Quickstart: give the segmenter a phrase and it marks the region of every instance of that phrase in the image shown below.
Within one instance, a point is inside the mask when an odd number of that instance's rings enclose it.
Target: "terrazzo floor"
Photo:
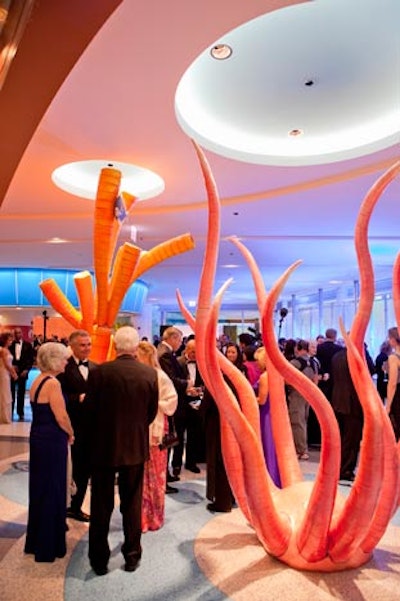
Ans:
[[[227,599],[234,601],[330,601],[337,599],[344,601],[397,601],[400,597],[400,514],[398,510],[370,562],[358,569],[331,574],[294,571],[266,555],[239,509],[227,514],[212,515],[206,510],[204,465],[201,474],[195,476],[189,472],[183,472],[181,482],[177,483],[180,493],[166,497],[166,523],[161,530],[142,535],[143,555],[140,567],[135,573],[123,572],[121,523],[119,511],[114,510],[110,532],[111,556],[108,575],[97,578],[90,568],[87,556],[88,525],[69,520],[70,529],[67,535],[68,552],[66,557],[51,564],[39,564],[23,553],[28,497],[28,441],[30,421],[0,425],[0,601],[98,601],[221,601]],[[310,452],[310,461],[301,463],[305,479],[313,479],[319,461],[319,451]],[[350,487],[340,486],[341,492],[347,495]],[[85,510],[89,508],[89,497],[85,501]]]

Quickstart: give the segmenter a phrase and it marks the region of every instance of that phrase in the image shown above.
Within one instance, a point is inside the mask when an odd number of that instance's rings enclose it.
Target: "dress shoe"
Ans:
[[[82,511],[83,510],[75,511],[74,511],[69,508],[68,510],[67,508],[67,517],[71,519],[74,519],[81,522],[89,522],[90,520],[90,516]]]
[[[106,566],[102,566],[94,564],[91,564],[91,567],[93,571],[94,571],[96,575],[100,576],[104,575],[108,573],[108,567]]]
[[[24,415],[20,415],[19,417],[19,421],[24,421]]]
[[[138,561],[126,561],[126,562],[124,566],[124,570],[128,572],[133,572],[138,568],[140,564],[140,560],[136,560]]]
[[[172,487],[168,485],[166,487],[165,494],[172,494],[177,493],[180,491],[176,488]]]
[[[347,472],[343,474],[340,474],[339,480],[352,481],[356,480],[355,479],[355,474],[351,472]]]
[[[173,476],[178,477],[179,477],[181,470],[181,468],[179,467],[173,467],[172,471],[173,475]]]
[[[180,481],[180,479],[179,475],[173,475],[169,473],[167,475],[167,482],[173,482]]]
[[[185,469],[194,473],[201,473],[201,469],[195,464],[191,465],[185,465]]]
[[[206,507],[208,511],[215,513],[214,512],[220,513],[218,512],[225,513],[231,512],[231,508],[225,508],[227,509],[220,508],[214,503],[208,503]]]

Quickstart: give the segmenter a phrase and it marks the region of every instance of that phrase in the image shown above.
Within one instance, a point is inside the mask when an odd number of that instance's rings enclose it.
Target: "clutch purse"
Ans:
[[[177,446],[179,443],[179,438],[176,431],[174,422],[173,418],[169,418],[169,431],[165,433],[159,446],[160,450],[168,449]]]

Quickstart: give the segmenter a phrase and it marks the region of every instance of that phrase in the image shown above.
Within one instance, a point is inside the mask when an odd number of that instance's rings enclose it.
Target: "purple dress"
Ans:
[[[275,447],[272,434],[270,411],[270,405],[269,396],[264,404],[260,406],[260,424],[262,444],[263,448],[266,465],[271,478],[276,485],[276,486],[281,487],[281,483]]]

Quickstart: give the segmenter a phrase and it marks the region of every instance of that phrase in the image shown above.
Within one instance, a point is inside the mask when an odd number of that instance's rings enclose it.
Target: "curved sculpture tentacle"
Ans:
[[[394,312],[397,326],[400,330],[400,253],[397,254],[394,265],[393,272],[392,289],[394,308]]]
[[[281,352],[275,340],[273,326],[273,311],[280,293],[290,274],[302,262],[298,261],[288,268],[271,290],[266,301],[262,320],[264,344],[272,362],[288,383],[295,387],[310,403],[316,414],[321,426],[322,441],[321,448],[321,458],[314,487],[297,534],[297,545],[300,553],[308,561],[318,561],[327,556],[327,536],[336,498],[340,459],[340,439],[335,417],[332,409],[321,392],[307,377],[288,362]]]
[[[260,272],[251,254],[238,240],[232,240],[245,257],[252,274],[259,306],[262,311],[262,333],[268,359],[271,398],[277,401],[270,409],[279,416],[280,435],[285,429],[289,416],[283,414],[283,378],[310,402],[321,425],[322,441],[320,463],[314,484],[302,481],[298,465],[294,468],[292,449],[287,456],[289,466],[284,473],[282,490],[274,486],[265,468],[257,429],[252,426],[253,406],[241,381],[243,376],[222,358],[215,345],[218,312],[223,289],[218,292],[214,304],[212,298],[218,254],[220,219],[217,190],[208,165],[200,149],[196,147],[206,185],[209,202],[209,230],[200,286],[196,321],[179,300],[182,312],[196,332],[200,370],[216,401],[221,415],[224,444],[224,456],[228,474],[240,499],[240,505],[266,550],[292,567],[305,570],[336,571],[359,566],[366,562],[383,533],[399,502],[400,476],[399,446],[395,444],[393,431],[367,370],[363,348],[363,340],[373,300],[373,272],[367,243],[369,218],[382,191],[400,170],[400,164],[390,169],[368,193],[360,211],[356,231],[357,254],[362,283],[360,301],[351,332],[347,340],[350,373],[361,401],[365,417],[364,431],[357,478],[347,500],[337,493],[340,459],[340,436],[333,410],[318,388],[284,358],[275,339],[273,316],[278,297],[291,273],[299,263],[292,265],[266,295]],[[400,257],[396,262],[394,278],[396,317],[400,322]],[[223,374],[228,375],[239,392],[239,403],[225,382]],[[278,454],[283,449],[277,444]]]
[[[248,424],[235,397],[223,378],[218,368],[217,348],[215,344],[219,299],[218,294],[206,327],[206,346],[203,350],[209,370],[213,375],[213,394],[221,415],[230,425],[240,449],[243,481],[243,491],[247,499],[247,504],[251,517],[251,522],[255,529],[259,539],[267,550],[274,555],[278,556],[286,551],[290,536],[289,517],[275,508],[272,492],[276,488],[265,467],[265,462],[260,438]],[[228,476],[238,468],[227,448],[224,457]],[[232,382],[235,387],[238,379],[244,377],[237,369]]]
[[[360,277],[360,295],[357,313],[353,321],[351,329],[351,337],[360,353],[364,353],[363,347],[366,330],[373,306],[374,298],[374,272],[368,244],[368,226],[373,209],[380,198],[384,190],[397,175],[400,171],[400,162],[397,162],[382,175],[369,190],[361,206],[358,216],[355,229],[355,245]]]
[[[283,378],[275,368],[266,352],[266,368],[268,373],[269,393],[269,397],[271,409],[271,424],[280,476],[283,487],[302,481],[303,477],[297,458],[288,411]],[[257,264],[252,254],[246,247],[237,237],[232,236],[227,238],[230,241],[237,247],[247,262],[253,281],[256,293],[257,303],[260,315],[262,315],[267,294],[262,276]]]
[[[330,534],[331,538],[330,551],[331,556],[337,561],[344,561],[348,556],[361,547],[361,542],[365,540],[365,533],[373,527],[375,536],[382,537],[384,530],[379,533],[377,522],[371,525],[381,502],[392,508],[398,496],[398,468],[396,476],[386,464],[384,453],[389,457],[388,448],[389,440],[384,440],[388,433],[384,426],[384,421],[389,419],[384,414],[382,403],[370,376],[366,363],[342,325],[342,333],[346,342],[349,366],[350,372],[363,409],[364,416],[363,439],[356,479],[349,496],[340,515],[334,521]],[[384,478],[388,478],[387,487],[382,499],[381,491]],[[392,431],[392,461],[395,456],[395,439]],[[364,549],[369,547],[365,544]]]

